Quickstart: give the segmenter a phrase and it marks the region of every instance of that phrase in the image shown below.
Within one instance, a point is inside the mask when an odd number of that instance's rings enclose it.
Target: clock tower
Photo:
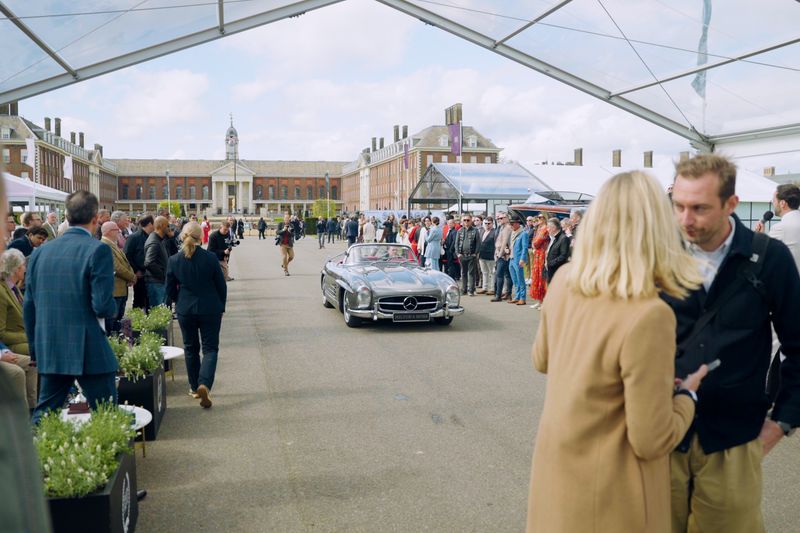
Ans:
[[[225,135],[226,155],[226,160],[231,160],[235,161],[238,160],[238,149],[239,139],[237,130],[234,128],[233,124],[232,113],[230,126],[227,130]]]

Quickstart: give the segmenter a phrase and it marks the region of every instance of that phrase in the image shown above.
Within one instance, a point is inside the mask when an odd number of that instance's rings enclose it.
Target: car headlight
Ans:
[[[460,300],[460,292],[457,286],[450,286],[446,291],[446,303],[448,307],[458,307]]]
[[[371,293],[370,289],[366,286],[362,286],[357,289],[356,294],[356,302],[358,308],[366,308],[370,306],[371,300]]]

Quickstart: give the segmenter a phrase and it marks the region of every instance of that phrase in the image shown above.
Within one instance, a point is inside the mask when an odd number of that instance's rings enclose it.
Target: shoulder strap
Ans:
[[[749,260],[741,262],[738,270],[739,278],[751,284],[762,297],[766,298],[766,291],[763,283],[758,277],[763,265],[769,238],[766,234],[754,231],[752,245],[752,254]],[[713,319],[718,311],[740,288],[740,283],[732,283],[724,291],[696,322],[689,336],[677,346],[679,352],[684,351],[696,338],[699,334]]]

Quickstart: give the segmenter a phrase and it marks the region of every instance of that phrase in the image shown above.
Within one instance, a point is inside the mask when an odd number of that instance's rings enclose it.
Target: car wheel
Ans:
[[[359,327],[362,322],[361,318],[353,316],[350,312],[350,307],[346,295],[343,291],[342,295],[343,303],[343,312],[344,320],[347,326],[353,328]]]
[[[454,317],[450,316],[446,317],[439,317],[435,318],[435,322],[440,325],[445,326],[449,326],[452,322]]]

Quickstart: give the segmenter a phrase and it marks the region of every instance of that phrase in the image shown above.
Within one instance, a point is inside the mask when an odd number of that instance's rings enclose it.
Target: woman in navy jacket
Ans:
[[[176,311],[184,342],[185,357],[191,395],[200,399],[200,405],[204,408],[212,407],[210,392],[214,381],[219,345],[219,334],[222,316],[225,310],[227,291],[226,283],[217,256],[201,247],[202,239],[202,231],[200,225],[195,222],[189,222],[181,232],[182,241],[181,250],[169,259],[166,278],[166,291],[170,300],[176,302]],[[200,359],[201,338],[203,353],[202,363]]]

